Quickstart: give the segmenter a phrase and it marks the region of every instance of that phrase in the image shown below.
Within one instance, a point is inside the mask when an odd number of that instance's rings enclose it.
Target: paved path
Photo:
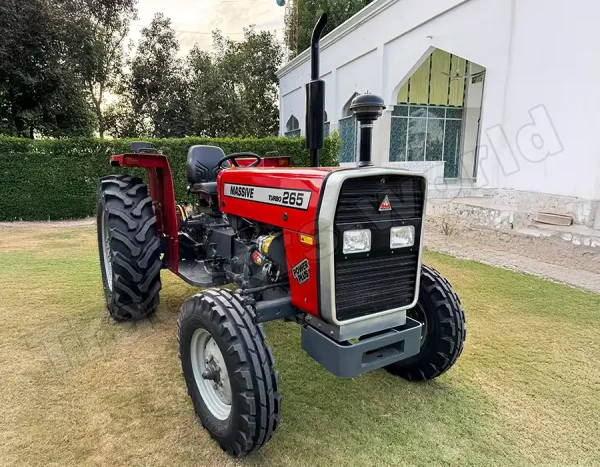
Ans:
[[[567,284],[600,294],[600,274],[576,267],[578,259],[574,257],[572,262],[566,261],[564,257],[556,258],[563,264],[556,264],[537,259],[512,252],[506,251],[506,244],[504,250],[495,243],[493,238],[481,239],[475,244],[471,239],[458,236],[446,236],[440,233],[429,231],[426,235],[426,245],[429,249],[454,256],[459,258],[470,259],[494,266],[531,274],[552,280],[561,283]]]

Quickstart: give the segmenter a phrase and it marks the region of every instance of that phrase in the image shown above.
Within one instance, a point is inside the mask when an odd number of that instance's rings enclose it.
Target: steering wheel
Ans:
[[[256,167],[261,163],[262,159],[259,155],[249,152],[238,152],[240,153],[235,153],[228,155],[220,160],[217,165],[220,169],[224,169],[223,164],[229,161],[234,168],[239,168],[240,166],[236,159],[242,157],[251,157],[257,160],[246,167]]]

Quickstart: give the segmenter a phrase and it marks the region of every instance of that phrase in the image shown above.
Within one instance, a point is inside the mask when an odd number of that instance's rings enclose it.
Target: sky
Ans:
[[[243,28],[255,24],[257,30],[266,30],[275,31],[279,39],[283,41],[284,16],[285,8],[277,6],[276,0],[138,0],[138,14],[139,18],[131,27],[130,39],[137,43],[142,28],[149,25],[155,13],[161,12],[171,19],[181,47],[180,54],[186,54],[195,45],[206,51],[212,50],[212,30],[219,29],[228,37],[235,40],[243,39]]]

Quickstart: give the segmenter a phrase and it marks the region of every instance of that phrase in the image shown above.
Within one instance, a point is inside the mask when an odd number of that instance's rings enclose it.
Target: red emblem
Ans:
[[[388,196],[386,195],[379,207],[379,212],[387,211],[391,211],[392,209],[392,207]]]

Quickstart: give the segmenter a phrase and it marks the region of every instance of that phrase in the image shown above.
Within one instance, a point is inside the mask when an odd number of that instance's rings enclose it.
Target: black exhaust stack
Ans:
[[[324,127],[325,97],[325,82],[319,79],[320,72],[319,51],[319,43],[325,27],[327,23],[327,15],[325,12],[320,18],[313,31],[311,43],[311,80],[306,86],[306,141],[307,147],[310,151],[310,167],[319,167],[319,150],[323,148],[324,142]]]
[[[351,104],[351,108],[360,124],[360,142],[358,167],[371,166],[373,165],[371,157],[372,153],[372,144],[373,122],[379,118],[386,106],[384,100],[378,96],[370,94],[365,94],[355,97]]]

